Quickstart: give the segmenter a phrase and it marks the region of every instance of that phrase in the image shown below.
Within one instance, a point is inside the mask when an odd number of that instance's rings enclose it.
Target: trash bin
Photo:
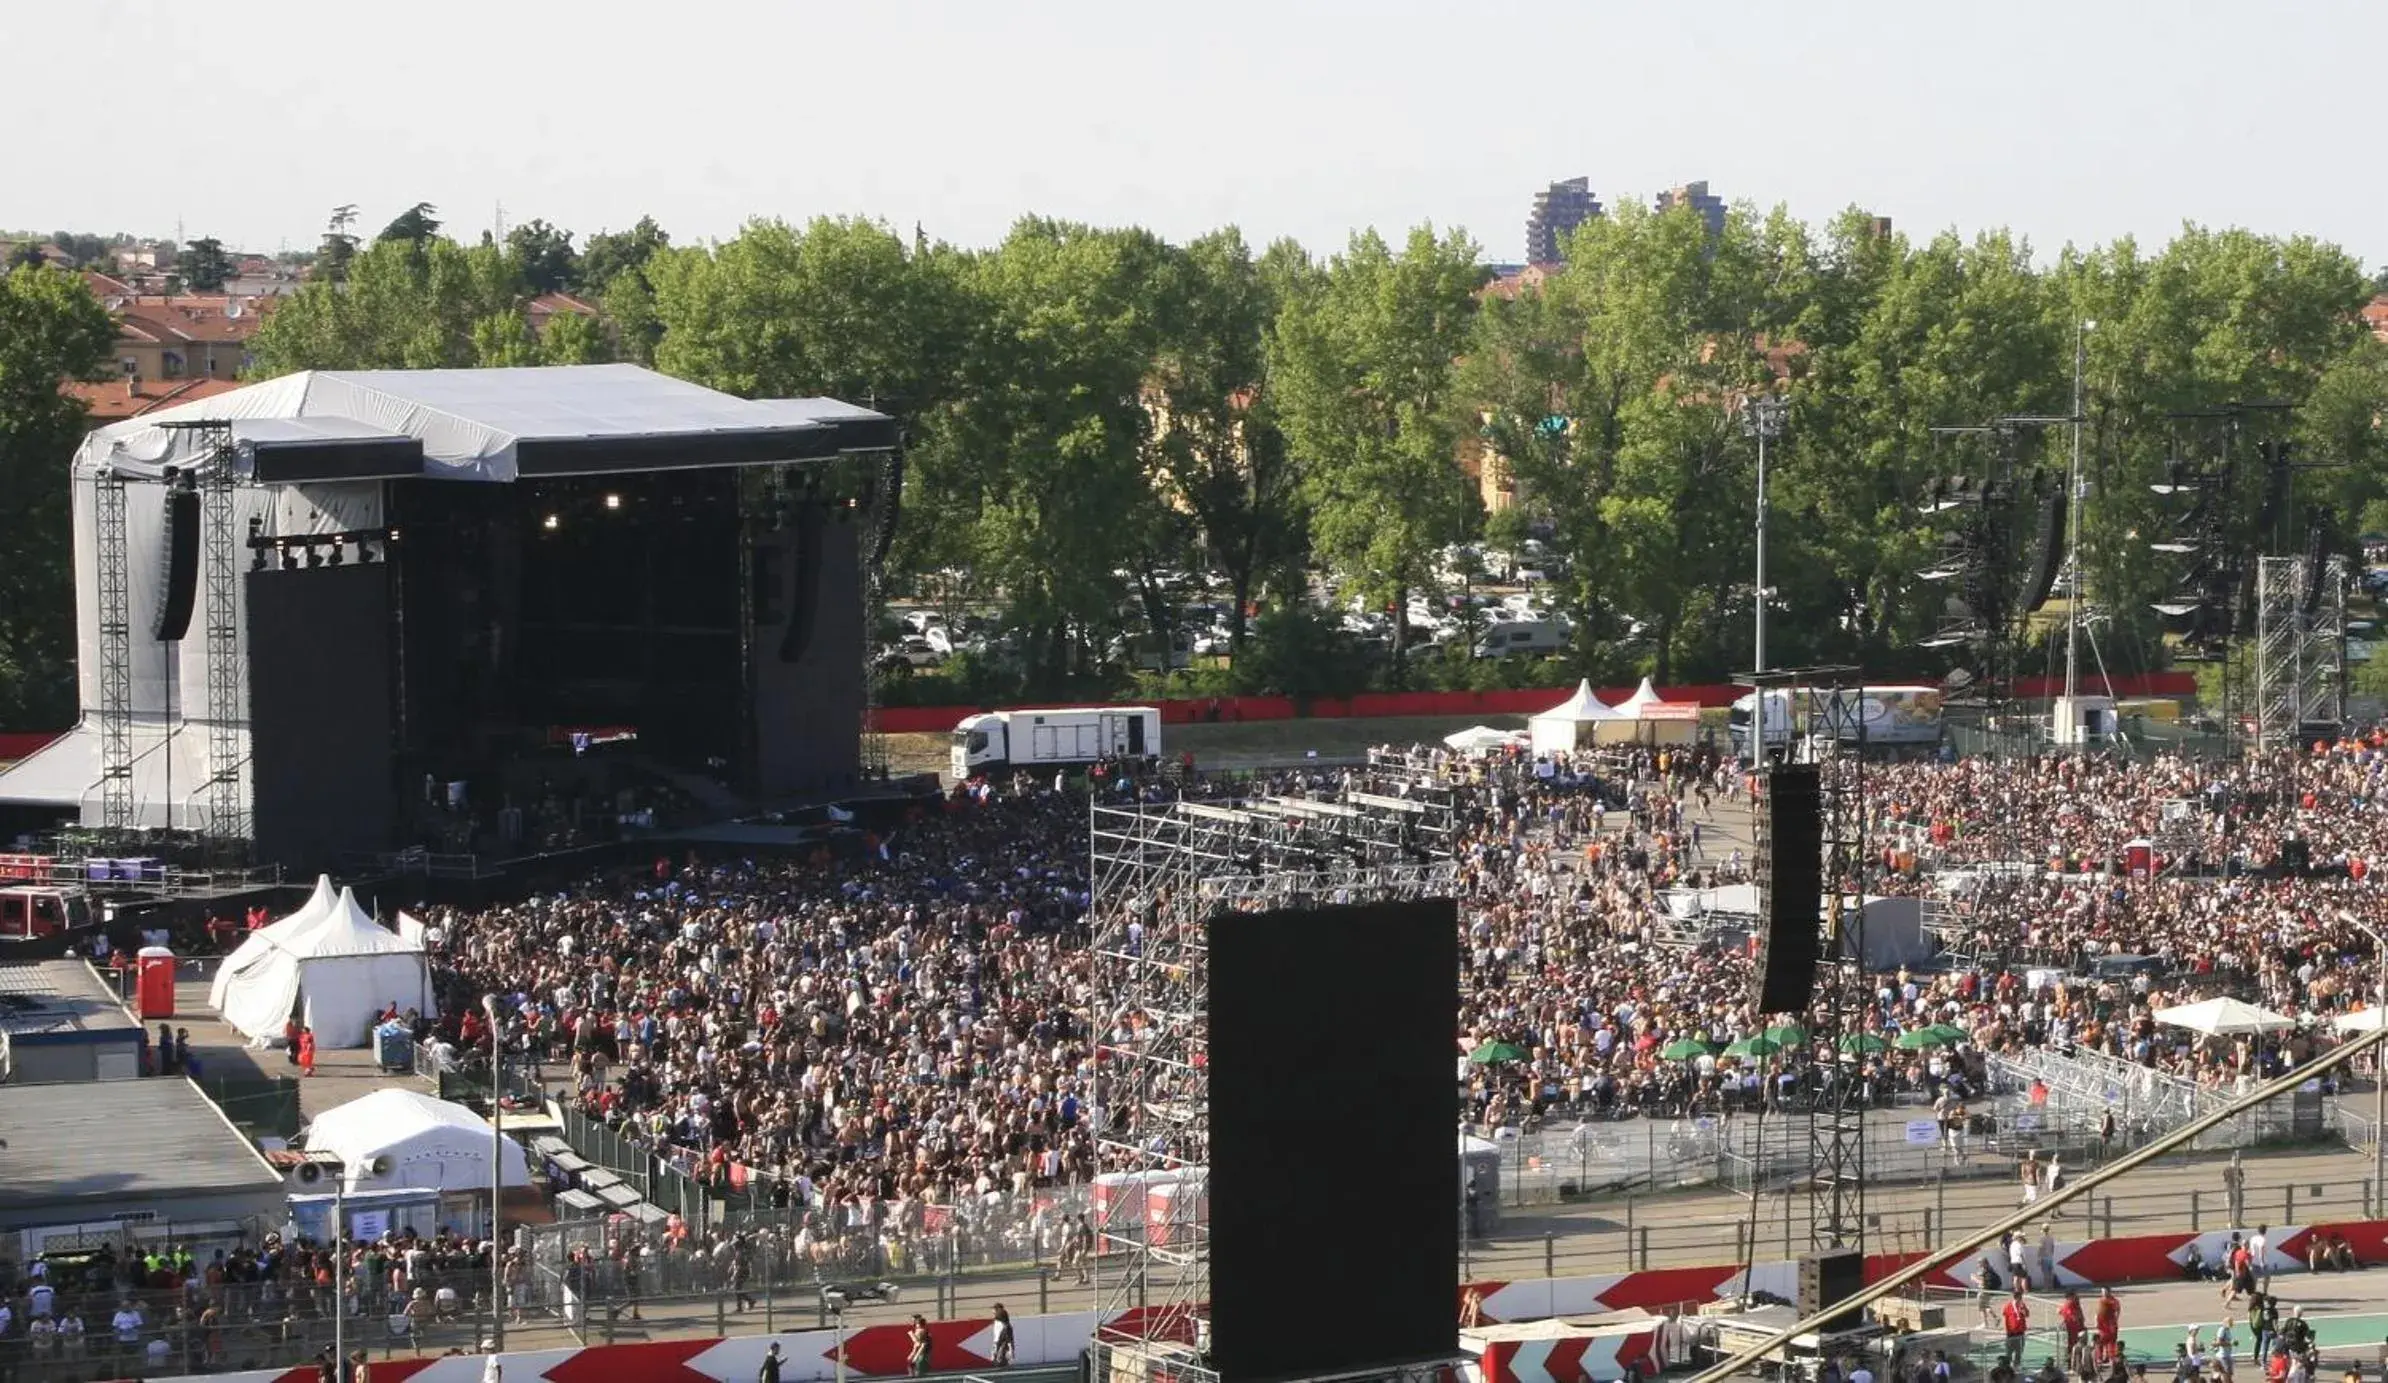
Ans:
[[[380,1026],[374,1031],[374,1045],[377,1063],[384,1071],[411,1071],[413,1067],[413,1050],[410,1030],[404,1026],[393,1023]]]
[[[137,952],[136,1010],[142,1020],[171,1018],[175,1016],[175,957],[169,948],[150,945]]]

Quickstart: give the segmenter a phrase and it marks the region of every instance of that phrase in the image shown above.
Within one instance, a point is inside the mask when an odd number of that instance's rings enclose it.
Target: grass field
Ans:
[[[1165,726],[1162,735],[1163,752],[1171,758],[1190,748],[1200,768],[1240,768],[1301,762],[1313,750],[1321,758],[1355,758],[1376,745],[1438,742],[1447,735],[1480,723],[1503,729],[1524,729],[1525,716],[1438,716],[1428,717],[1336,718]],[[891,765],[901,773],[944,771],[949,759],[949,736],[940,733],[888,735]]]

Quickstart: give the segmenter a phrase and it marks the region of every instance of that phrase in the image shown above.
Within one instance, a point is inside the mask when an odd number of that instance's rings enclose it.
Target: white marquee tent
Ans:
[[[2158,1010],[2153,1016],[2157,1022],[2210,1036],[2253,1034],[2295,1028],[2297,1020],[2229,997],[2221,997],[2192,1004]]]
[[[1462,753],[1483,754],[1525,743],[1525,736],[1519,732],[1478,725],[1445,736],[1443,741],[1446,746]]]
[[[1620,712],[1599,701],[1586,678],[1565,701],[1529,719],[1532,748],[1538,753],[1564,753],[1594,739],[1583,727],[1624,719]]]
[[[267,926],[248,933],[219,967],[211,984],[210,1003],[219,1013],[223,1011],[232,977],[270,952],[280,938],[287,938],[330,913],[337,903],[338,894],[327,875],[319,875],[314,891],[298,909]]]
[[[423,948],[378,925],[357,903],[351,890],[343,889],[328,910],[310,919],[297,914],[276,927],[301,922],[278,936],[271,927],[255,935],[265,941],[245,962],[236,957],[225,965],[219,1011],[228,1023],[252,1039],[278,1037],[294,1012],[323,1048],[366,1046],[374,1019],[392,1003],[433,1016],[437,1012]]]
[[[305,1145],[308,1152],[330,1152],[344,1164],[347,1191],[417,1189],[450,1192],[486,1191],[490,1184],[491,1125],[468,1109],[417,1091],[386,1087],[317,1115],[306,1130]],[[504,1186],[521,1187],[531,1184],[523,1146],[509,1138],[498,1139]],[[379,1156],[390,1160],[387,1173],[378,1177],[370,1174],[370,1162]]]
[[[1645,676],[1633,694],[1616,708],[1619,715],[1626,718],[1642,718],[1647,707],[1664,704],[1663,700],[1657,693],[1650,679]]]

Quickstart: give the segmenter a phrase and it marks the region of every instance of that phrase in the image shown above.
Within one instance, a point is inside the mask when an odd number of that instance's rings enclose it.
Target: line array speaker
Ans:
[[[1803,1010],[1812,998],[1819,947],[1822,861],[1822,811],[1820,779],[1815,765],[1783,765],[1767,775],[1761,944],[1756,969],[1758,990],[1755,1001],[1758,1012],[1768,1014]]]
[[[161,565],[161,593],[153,633],[158,642],[177,642],[185,636],[193,616],[198,584],[199,557],[200,497],[196,491],[169,484],[165,494]]]

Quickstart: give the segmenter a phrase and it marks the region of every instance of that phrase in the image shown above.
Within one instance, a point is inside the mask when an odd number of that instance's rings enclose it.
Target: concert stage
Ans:
[[[900,483],[893,421],[830,399],[741,400],[629,365],[477,370],[317,372],[288,376],[95,431],[73,461],[81,723],[0,777],[0,806],[36,807],[100,833],[242,843],[256,860],[307,869],[409,846],[530,854],[593,828],[651,817],[658,801],[685,819],[741,815],[777,801],[856,791],[866,684],[865,574],[883,550]]]

